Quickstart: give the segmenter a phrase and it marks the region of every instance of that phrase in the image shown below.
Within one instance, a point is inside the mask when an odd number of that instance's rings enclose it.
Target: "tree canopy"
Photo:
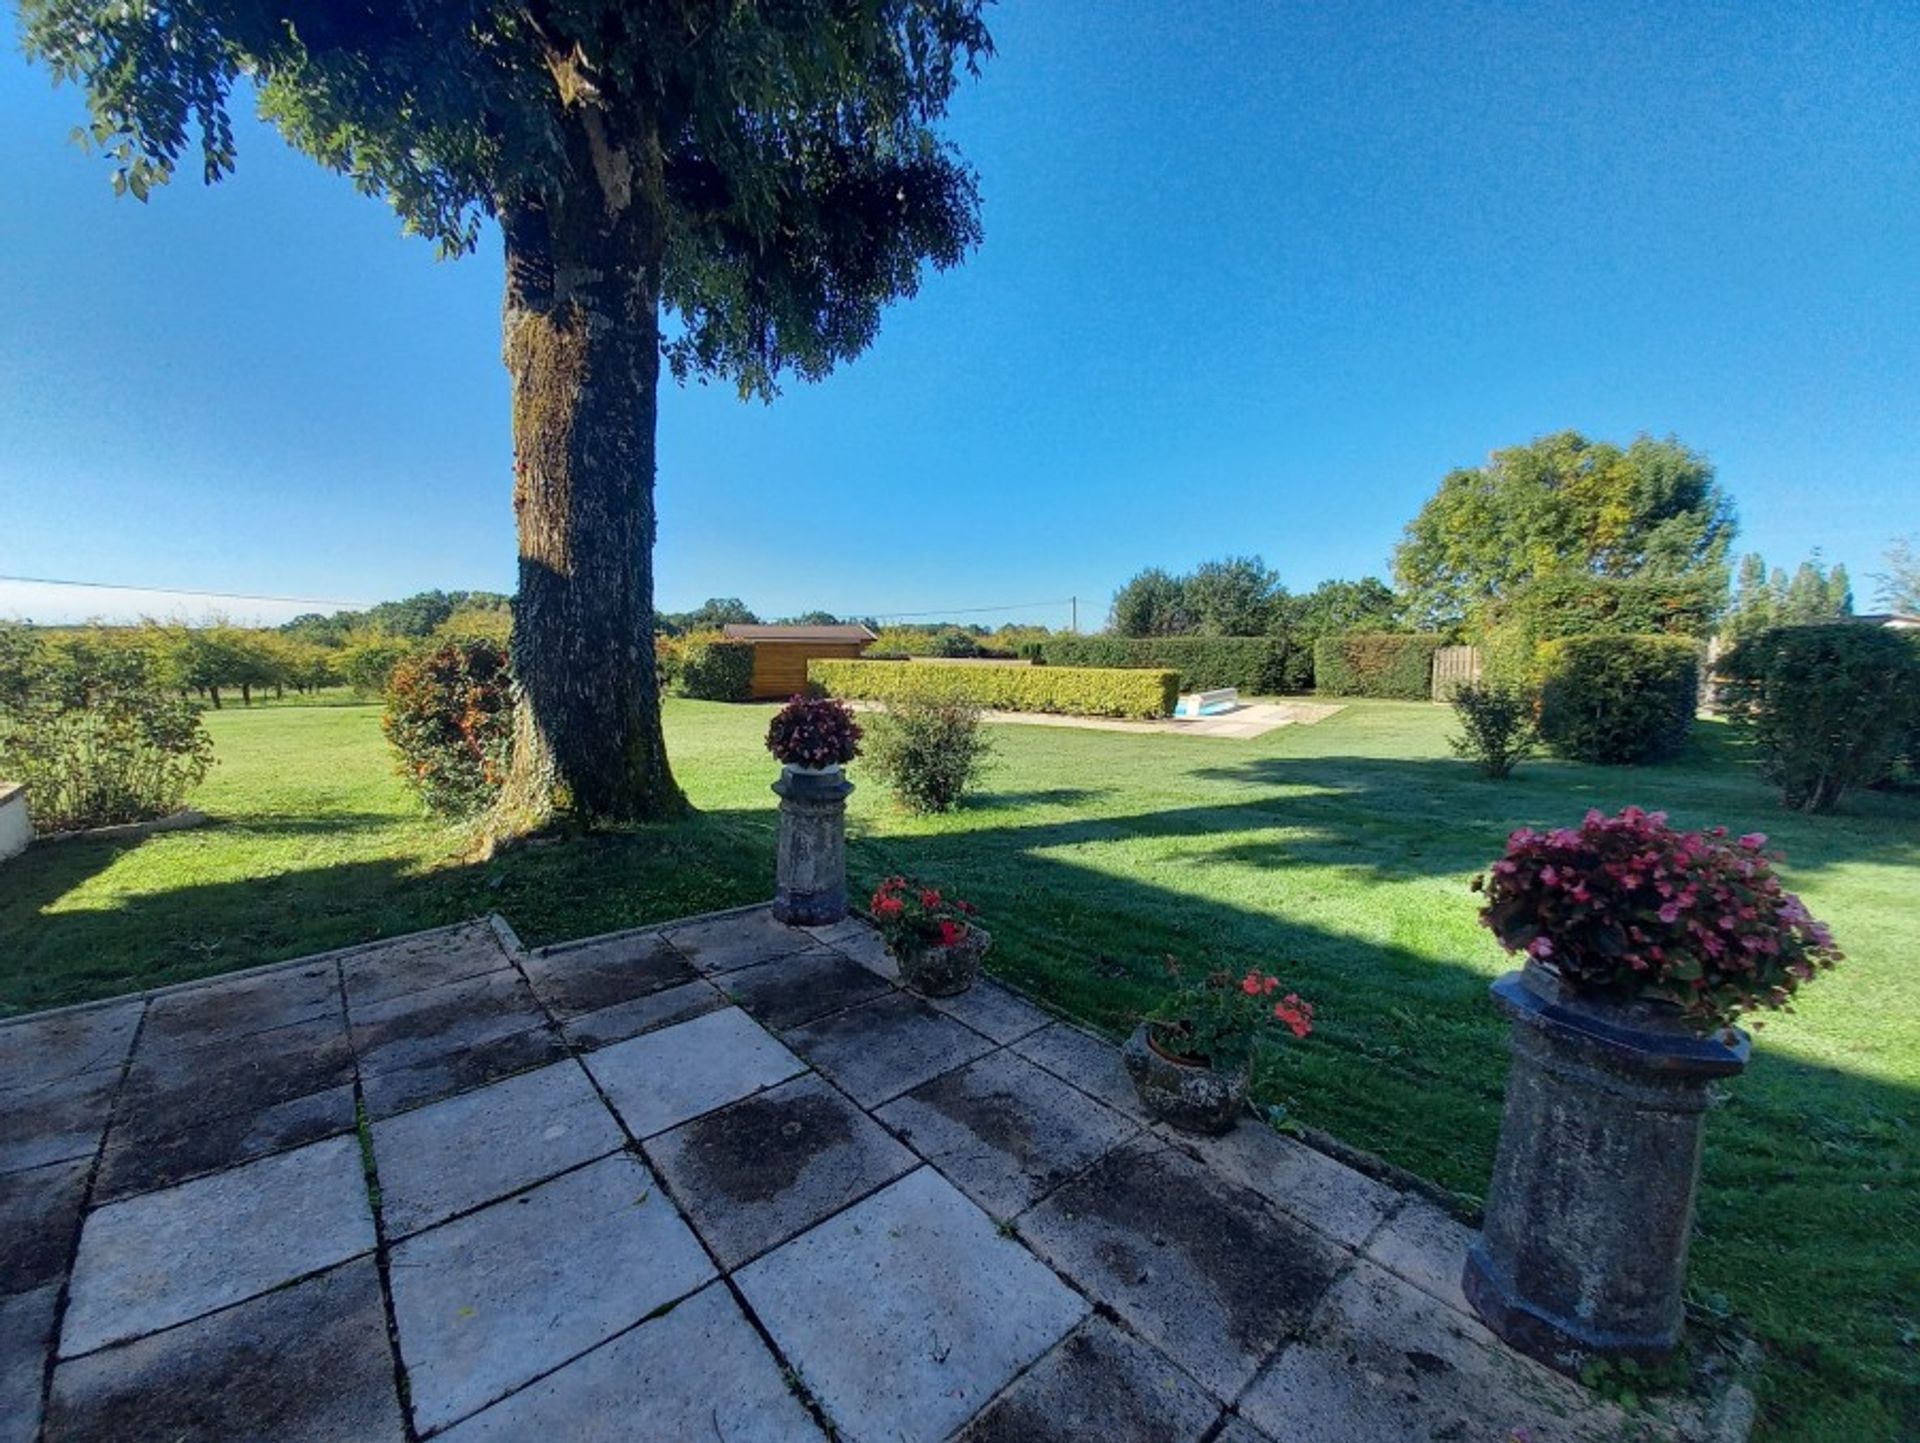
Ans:
[[[1451,628],[1535,578],[1562,571],[1610,578],[1718,574],[1723,587],[1726,552],[1734,531],[1734,513],[1708,459],[1672,438],[1657,440],[1643,435],[1624,448],[1568,431],[1495,452],[1486,465],[1453,471],[1409,525],[1394,557],[1395,578],[1416,622]]]

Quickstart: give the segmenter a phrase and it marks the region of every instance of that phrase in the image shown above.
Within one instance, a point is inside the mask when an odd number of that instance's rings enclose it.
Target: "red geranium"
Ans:
[[[924,946],[954,946],[966,938],[976,909],[961,899],[946,897],[940,890],[903,876],[885,878],[873,895],[868,909],[890,947],[903,943]]]
[[[1282,1025],[1296,1038],[1305,1038],[1312,1030],[1313,1006],[1291,991],[1275,1002],[1267,1000],[1283,985],[1278,976],[1250,968],[1243,976],[1224,970],[1213,971],[1196,981],[1186,981],[1144,1016],[1162,1050],[1182,1059],[1205,1061],[1218,1068],[1244,1065],[1259,1042],[1274,1038]],[[1183,979],[1183,969],[1169,958],[1168,973],[1176,979]]]

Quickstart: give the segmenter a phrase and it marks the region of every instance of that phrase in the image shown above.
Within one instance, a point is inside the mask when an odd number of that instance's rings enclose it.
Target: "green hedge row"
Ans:
[[[1445,642],[1443,637],[1431,634],[1355,633],[1321,638],[1315,643],[1313,656],[1316,690],[1323,695],[1414,700],[1430,700],[1433,653]]]
[[[681,654],[678,672],[678,686],[683,695],[704,700],[737,701],[751,698],[755,648],[751,642],[716,640],[689,644]]]
[[[1684,747],[1697,709],[1700,645],[1691,639],[1662,635],[1615,634],[1568,637],[1542,643],[1539,653],[1541,676],[1540,735],[1564,758],[1602,764],[1632,764],[1668,759]]]
[[[1266,694],[1307,690],[1313,685],[1313,655],[1306,644],[1284,637],[1218,637],[1184,636],[1137,638],[1099,635],[1049,638],[1023,647],[1023,652],[1050,666],[1177,670],[1184,692],[1234,687],[1244,692]]]
[[[884,701],[927,699],[951,700],[994,709],[1133,718],[1169,716],[1178,696],[1179,673],[1167,670],[1095,669],[1073,667],[832,660],[813,660],[807,668],[810,682],[830,695],[845,699]]]

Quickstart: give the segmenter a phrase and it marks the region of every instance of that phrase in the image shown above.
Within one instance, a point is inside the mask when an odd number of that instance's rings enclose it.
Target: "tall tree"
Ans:
[[[1267,567],[1260,555],[1234,556],[1202,563],[1181,582],[1185,602],[1199,633],[1222,636],[1257,636],[1267,633],[1276,619],[1276,608],[1287,597],[1277,572]]]
[[[1674,440],[1641,436],[1624,448],[1567,431],[1494,453],[1485,466],[1454,470],[1408,526],[1394,557],[1395,579],[1415,618],[1426,625],[1454,626],[1534,578],[1565,570],[1606,577],[1683,576],[1717,570],[1723,588],[1725,555],[1735,527],[1732,509],[1707,458]]]
[[[935,130],[960,77],[991,51],[977,0],[327,0],[17,0],[28,53],[86,88],[94,139],[114,163],[116,184],[142,199],[194,149],[208,182],[234,167],[230,90],[244,76],[289,142],[392,205],[408,228],[453,255],[474,248],[491,216],[505,239],[504,355],[511,380],[520,565],[512,651],[519,692],[514,759],[496,830],[534,830],[561,816],[592,824],[670,813],[684,805],[668,767],[655,680],[652,566],[657,388],[663,355],[675,374],[725,376],[746,395],[770,396],[785,372],[816,379],[872,341],[883,305],[915,290],[924,264],[955,265],[980,237],[974,177]]]
[[[1400,603],[1393,591],[1377,578],[1369,576],[1358,581],[1330,580],[1322,582],[1311,592],[1295,597],[1287,612],[1292,626],[1305,636],[1314,638],[1348,632],[1375,632],[1392,630],[1399,620]]]
[[[1184,581],[1161,568],[1146,568],[1128,580],[1113,597],[1108,624],[1114,632],[1131,638],[1183,634],[1192,630],[1193,622],[1186,598]]]
[[[1765,629],[1774,623],[1774,609],[1766,564],[1762,555],[1756,552],[1746,554],[1741,561],[1731,611],[1727,619],[1727,629],[1734,637],[1742,637]]]
[[[1920,614],[1920,558],[1911,539],[1902,537],[1890,543],[1884,554],[1887,571],[1873,574],[1876,604],[1890,612],[1908,614]]]

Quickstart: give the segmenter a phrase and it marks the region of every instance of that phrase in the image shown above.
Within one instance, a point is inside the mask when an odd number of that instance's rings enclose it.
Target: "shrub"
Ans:
[[[1522,627],[1535,642],[1577,635],[1660,634],[1704,639],[1712,633],[1725,600],[1724,575],[1717,573],[1675,577],[1603,577],[1577,573],[1549,573],[1525,583],[1497,608],[1497,625]]]
[[[1313,673],[1317,692],[1328,695],[1410,700],[1430,699],[1433,654],[1445,639],[1432,634],[1353,633],[1320,638],[1313,647]]]
[[[858,755],[862,730],[846,703],[828,698],[795,697],[772,718],[766,738],[767,749],[782,763],[803,767],[817,768],[848,763]]]
[[[1158,668],[1178,671],[1180,691],[1198,691],[1231,687],[1248,693],[1274,693],[1307,690],[1313,683],[1313,657],[1309,647],[1284,637],[1133,637],[1103,635],[1053,637],[1022,648],[1034,659],[1050,665],[1107,668]]]
[[[983,731],[979,709],[958,700],[922,698],[898,702],[873,720],[866,731],[866,764],[891,787],[900,803],[912,812],[945,812],[953,809],[977,780],[991,756],[992,744]]]
[[[512,747],[513,703],[507,651],[500,643],[482,638],[449,639],[406,658],[393,669],[387,691],[382,727],[400,757],[399,771],[433,812],[455,817],[471,816],[490,804],[505,778]]]
[[[1565,638],[1545,643],[1540,650],[1542,681],[1539,728],[1541,736],[1564,758],[1608,765],[1645,763],[1673,757],[1684,747],[1698,704],[1699,647],[1688,639],[1655,635],[1597,635]]]
[[[1771,628],[1742,642],[1720,663],[1728,717],[1754,740],[1769,778],[1782,786],[1785,806],[1814,813],[1830,809],[1848,787],[1870,783],[1887,774],[1897,754],[1911,744],[1920,716],[1920,648],[1913,638],[1894,631],[1857,622]]]
[[[106,644],[49,648],[25,628],[0,626],[0,659],[7,673],[0,685],[0,776],[27,785],[29,811],[38,832],[55,832],[152,820],[178,811],[212,765],[212,746],[194,702],[180,696],[150,649]]]
[[[1179,675],[1172,671],[1072,668],[1066,667],[918,662],[867,661],[813,660],[808,669],[810,682],[830,695],[848,699],[895,701],[943,699],[980,707],[1077,715],[1149,718],[1169,715],[1177,699]]]
[[[1579,992],[1622,1001],[1649,999],[1670,1003],[1703,1028],[1726,1025],[1746,1009],[1785,1007],[1800,984],[1842,959],[1826,927],[1810,916],[1798,898],[1782,889],[1760,833],[1728,841],[1725,828],[1685,833],[1668,826],[1665,815],[1629,807],[1613,818],[1591,810],[1580,827],[1542,833],[1523,828],[1511,835],[1504,856],[1472,884],[1487,897],[1480,916],[1509,952],[1523,954]]]
[[[396,667],[415,650],[419,643],[410,638],[370,635],[353,639],[340,653],[337,663],[339,672],[356,692],[366,696],[384,696]]]
[[[691,642],[681,648],[679,688],[687,697],[718,701],[741,701],[751,697],[754,655],[752,642],[717,640]]]
[[[1457,756],[1475,762],[1485,776],[1495,779],[1508,777],[1516,765],[1531,755],[1537,740],[1537,697],[1523,689],[1492,684],[1467,683],[1456,690],[1450,701],[1461,726],[1461,734],[1449,738],[1449,745]]]

